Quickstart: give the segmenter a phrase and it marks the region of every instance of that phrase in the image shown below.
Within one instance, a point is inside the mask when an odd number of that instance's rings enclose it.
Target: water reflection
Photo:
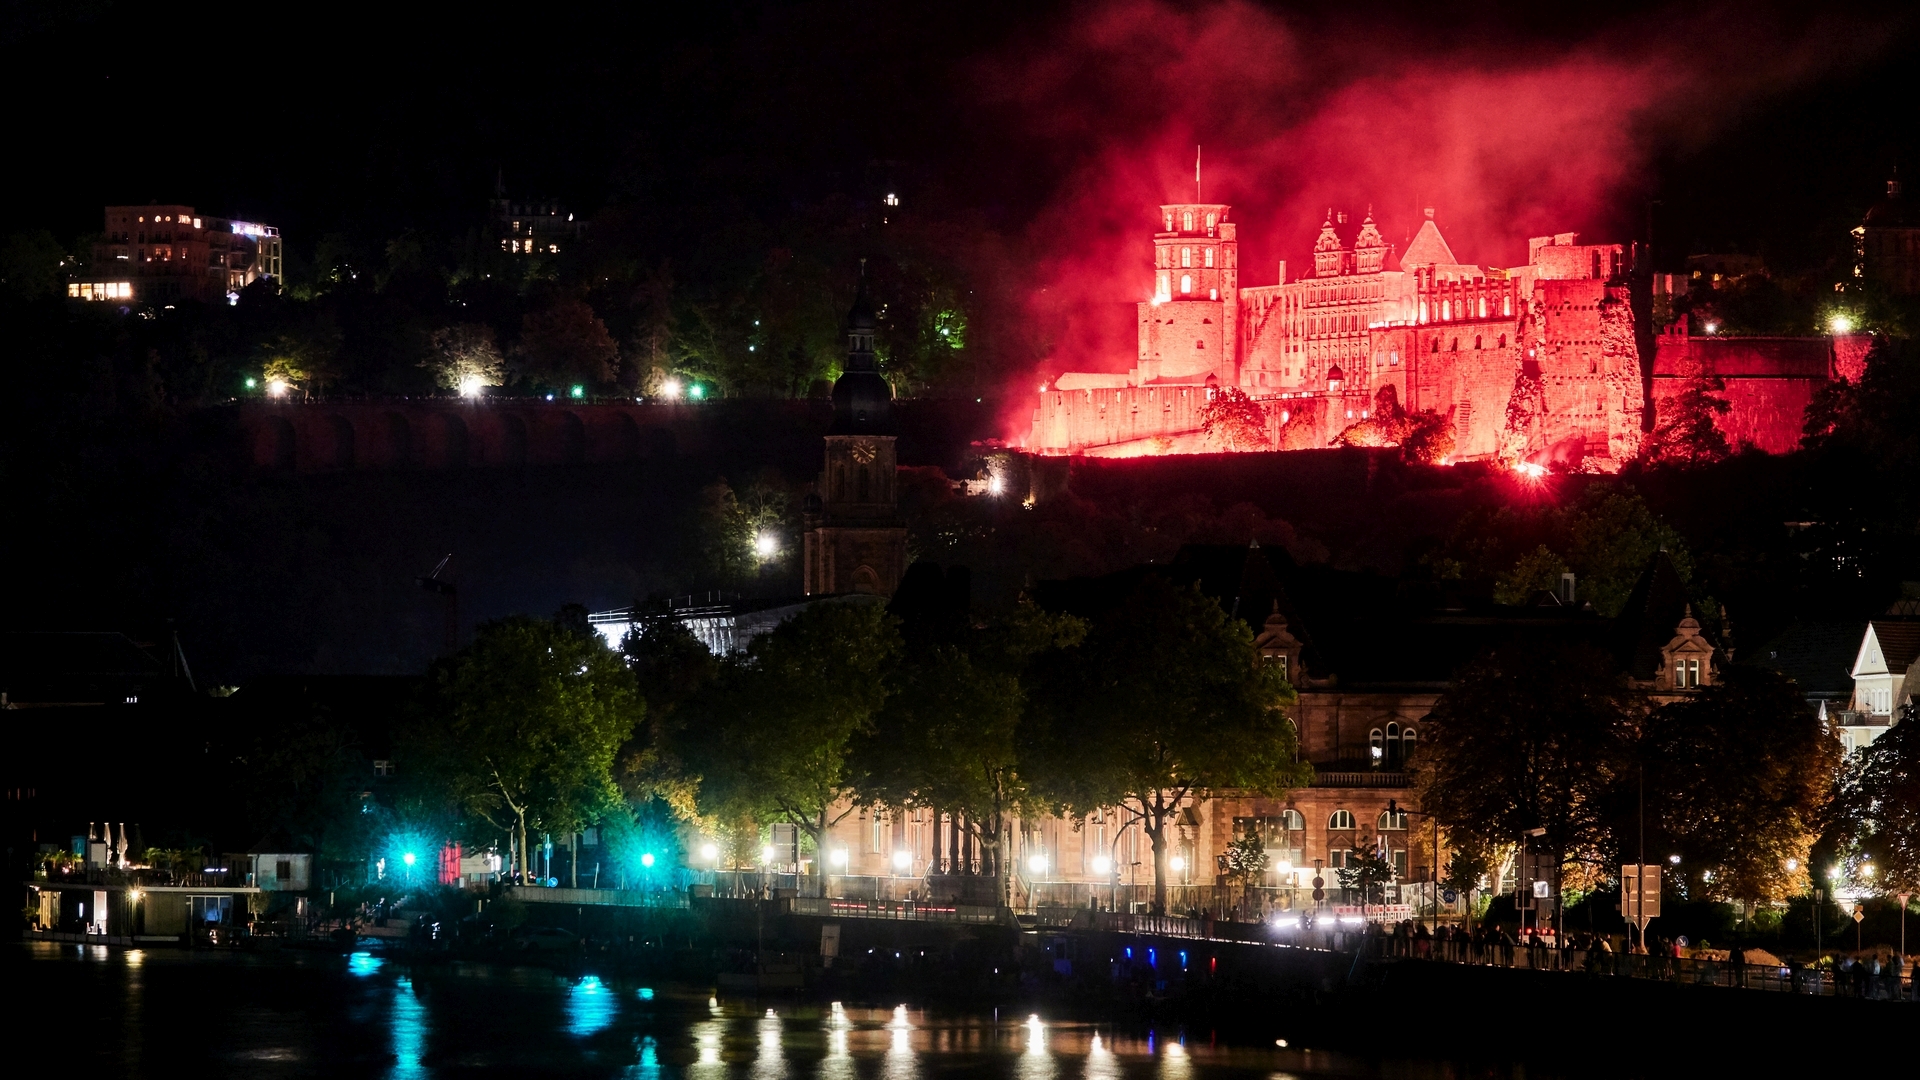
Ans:
[[[752,1069],[752,1080],[784,1080],[787,1068],[782,1046],[783,1029],[781,1021],[774,1009],[767,1009],[758,1026],[758,1051]]]
[[[637,1062],[624,1073],[631,1080],[660,1080],[661,1072],[657,1042],[653,1036],[647,1035],[636,1041]]]
[[[912,1080],[917,1074],[917,1060],[912,1045],[913,1029],[906,1005],[900,1005],[893,1010],[892,1017],[887,1027],[891,1036],[883,1067],[883,1080]]]
[[[357,952],[350,955],[348,962],[348,970],[350,974],[362,977],[370,976],[378,972],[384,963],[384,959],[367,952]]]
[[[725,1028],[724,1020],[710,1019],[691,1024],[691,1033],[696,1052],[696,1060],[689,1068],[689,1080],[722,1080],[726,1074],[726,1067],[722,1058],[722,1044]],[[713,1007],[717,1012],[717,1002]]]
[[[1053,1057],[1048,1053],[1047,1029],[1037,1014],[1029,1017],[1026,1026],[1026,1046],[1018,1067],[1018,1080],[1052,1080],[1055,1070]]]
[[[589,975],[583,977],[570,987],[567,1008],[568,1027],[571,1034],[577,1037],[589,1036],[607,1027],[613,1020],[617,1008],[613,992],[603,984],[600,977]]]
[[[390,1023],[394,1066],[389,1075],[397,1080],[427,1076],[422,1060],[426,1043],[427,1026],[426,1011],[416,995],[410,977],[397,979],[393,994]]]
[[[1166,1042],[1160,1059],[1159,1080],[1190,1080],[1192,1073],[1192,1064],[1183,1043],[1176,1038]]]
[[[818,1075],[821,1080],[855,1080],[857,1074],[849,1048],[849,1034],[852,1024],[842,1002],[835,1001],[831,1003],[823,1024],[826,1034],[827,1051],[819,1066]]]
[[[1119,1080],[1122,1074],[1119,1062],[1114,1054],[1109,1050],[1099,1034],[1095,1031],[1090,1038],[1086,1063],[1086,1080]]]

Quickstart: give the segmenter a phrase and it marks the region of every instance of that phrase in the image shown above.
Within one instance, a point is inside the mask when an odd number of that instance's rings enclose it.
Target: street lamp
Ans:
[[[892,865],[897,872],[903,873],[911,869],[912,861],[912,853],[907,848],[896,849],[892,856]]]
[[[848,865],[850,857],[848,849],[843,848],[838,848],[831,852],[830,859],[834,866],[844,869]]]

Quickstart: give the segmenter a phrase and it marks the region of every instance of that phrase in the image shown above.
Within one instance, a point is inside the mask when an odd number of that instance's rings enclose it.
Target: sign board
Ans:
[[[1620,910],[1623,917],[1631,921],[1638,921],[1643,928],[1645,921],[1660,916],[1660,897],[1661,867],[1657,864],[1623,864],[1621,871],[1622,888]]]
[[[1449,888],[1442,891],[1441,896],[1445,903],[1451,905],[1457,902],[1458,898],[1458,893],[1453,889]]]
[[[1529,911],[1536,910],[1537,904],[1533,891],[1525,888],[1516,888],[1514,897],[1516,911]]]
[[[1410,904],[1372,904],[1368,905],[1335,905],[1332,910],[1336,917],[1364,917],[1371,921],[1397,922],[1411,919],[1415,916]]]
[[[1550,881],[1537,879],[1533,881],[1533,896],[1537,899],[1543,899],[1550,898],[1552,894],[1552,885]]]
[[[832,960],[837,957],[840,943],[840,924],[829,923],[822,926],[821,930],[820,953],[825,966],[831,966]]]

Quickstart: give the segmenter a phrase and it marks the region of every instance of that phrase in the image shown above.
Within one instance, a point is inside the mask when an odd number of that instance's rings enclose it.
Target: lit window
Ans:
[[[1215,249],[1210,247],[1203,250],[1205,257],[1204,262],[1206,267],[1211,268],[1215,266]]]
[[[1502,314],[1510,317],[1512,313],[1511,297],[1503,297],[1502,308]]]
[[[1328,823],[1329,830],[1351,830],[1355,828],[1355,821],[1351,811],[1344,809],[1337,809],[1330,815]]]
[[[1382,811],[1377,818],[1377,829],[1383,831],[1405,831],[1408,826],[1408,817],[1405,811]]]
[[[1184,294],[1190,294],[1192,290],[1192,275],[1182,275],[1181,282],[1181,292]]]
[[[1441,307],[1441,320],[1446,321],[1451,320],[1451,306],[1450,301],[1443,301]]]
[[[1192,212],[1188,211],[1183,214],[1182,221],[1182,229],[1189,232],[1194,230],[1194,216]]]
[[[1184,268],[1189,268],[1193,266],[1192,257],[1192,249],[1182,247],[1180,258],[1181,260],[1180,265]]]
[[[1478,300],[1478,315],[1484,318],[1487,314],[1486,302],[1484,296]]]
[[[1206,226],[1210,231],[1214,229],[1216,224],[1216,215],[1210,212],[1206,217]]]

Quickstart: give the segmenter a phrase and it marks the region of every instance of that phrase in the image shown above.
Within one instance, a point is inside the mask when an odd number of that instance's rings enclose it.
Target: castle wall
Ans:
[[[1224,384],[1237,383],[1231,348],[1233,338],[1226,333],[1224,303],[1173,300],[1167,303],[1141,303],[1142,333],[1140,382],[1151,382],[1157,379],[1202,380],[1209,374],[1216,374]]]
[[[1829,380],[1834,364],[1835,346],[1831,338],[1697,338],[1679,333],[1663,335],[1657,341],[1654,381],[1656,417],[1662,405],[1679,395],[1696,374],[1719,377],[1725,388],[1715,392],[1732,407],[1716,419],[1716,425],[1734,448],[1750,447],[1772,453],[1784,453],[1798,448],[1806,409],[1817,390]]]

